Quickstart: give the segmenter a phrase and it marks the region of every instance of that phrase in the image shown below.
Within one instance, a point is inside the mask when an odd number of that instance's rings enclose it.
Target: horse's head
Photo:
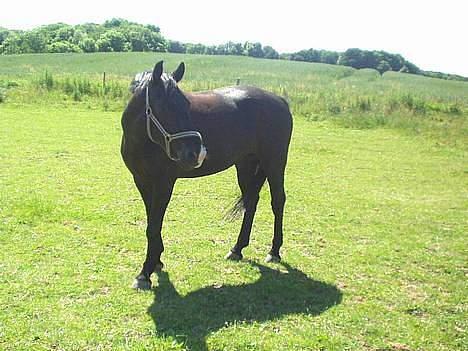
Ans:
[[[163,62],[161,61],[156,64],[152,73],[152,79],[148,84],[146,90],[146,112],[148,120],[148,133],[151,140],[159,144],[165,151],[168,157],[184,169],[193,169],[201,166],[206,154],[201,135],[194,128],[191,120],[190,107],[190,102],[183,92],[179,88],[177,84],[183,77],[185,70],[185,66],[183,61],[172,74],[163,73]]]

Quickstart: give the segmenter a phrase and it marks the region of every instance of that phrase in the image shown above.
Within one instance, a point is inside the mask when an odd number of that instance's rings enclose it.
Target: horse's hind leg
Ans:
[[[272,247],[266,259],[267,262],[278,262],[282,259],[279,252],[283,242],[283,216],[286,197],[284,187],[284,178],[285,162],[276,168],[270,167],[267,175],[271,196],[271,205],[274,216],[274,234],[272,242]]]
[[[266,177],[263,171],[260,167],[258,160],[252,157],[247,157],[246,159],[236,165],[238,182],[242,195],[242,204],[245,210],[242,224],[236,244],[226,256],[227,259],[236,260],[242,259],[242,249],[246,247],[249,243],[251,230],[254,217],[259,199],[259,192],[265,181]]]

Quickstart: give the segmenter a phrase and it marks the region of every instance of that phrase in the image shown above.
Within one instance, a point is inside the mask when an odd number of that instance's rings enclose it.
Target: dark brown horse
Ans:
[[[239,204],[246,210],[237,242],[225,258],[235,260],[242,260],[242,249],[248,245],[253,220],[259,198],[259,192],[265,181],[269,181],[272,207],[275,218],[273,244],[266,261],[279,261],[283,237],[283,215],[285,200],[284,175],[292,127],[292,117],[287,103],[281,97],[254,87],[238,86],[197,93],[183,93],[177,85],[186,70],[183,62],[171,75],[163,73],[163,61],[156,63],[153,72],[141,74],[133,89],[134,93],[122,117],[123,134],[121,152],[125,163],[132,174],[136,185],[144,201],[147,217],[147,255],[141,271],[134,283],[134,288],[147,289],[151,287],[151,274],[162,269],[161,255],[164,249],[161,232],[163,218],[172,193],[175,182],[178,178],[200,177],[216,173],[235,165],[237,170],[237,179],[242,194]]]

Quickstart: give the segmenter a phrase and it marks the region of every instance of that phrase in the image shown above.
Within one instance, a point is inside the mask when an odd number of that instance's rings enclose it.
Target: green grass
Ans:
[[[244,252],[246,260],[235,264],[222,258],[235,241],[241,222],[226,222],[221,219],[238,194],[234,169],[201,179],[179,180],[163,226],[165,272],[150,293],[133,292],[130,286],[143,261],[146,247],[144,208],[132,180],[119,156],[121,105],[126,98],[87,93],[78,102],[60,88],[68,80],[87,81],[97,89],[102,57],[109,61],[109,73],[124,87],[128,74],[151,66],[155,56],[142,54],[140,64],[117,63],[118,55],[72,55],[65,61],[63,55],[0,57],[0,73],[7,96],[0,108],[0,350],[380,350],[467,350],[467,259],[466,244],[468,201],[467,190],[466,135],[450,126],[445,137],[429,128],[439,118],[466,125],[466,88],[433,79],[393,74],[379,78],[371,72],[334,71],[327,65],[308,66],[297,63],[255,61],[244,58],[225,58],[225,67],[214,67],[220,58],[186,56],[189,66],[186,89],[222,84],[249,73],[264,86],[289,92],[296,118],[286,178],[288,200],[285,215],[284,265],[262,263],[271,242],[273,221],[268,189],[263,189],[250,245]],[[345,91],[356,90],[355,112],[326,113],[326,118],[313,118],[315,113],[325,113],[325,102],[315,110],[306,97],[325,95],[325,100],[335,98],[339,107],[347,106]],[[398,87],[402,97],[394,115],[379,116],[376,101],[390,101],[388,84]],[[418,106],[419,101],[447,106],[456,101],[462,112],[448,113],[426,107],[426,113],[414,112],[404,104]],[[421,120],[426,131],[422,134],[394,123],[403,118]],[[46,68],[56,81],[58,88],[39,88]],[[169,67],[175,67],[179,56],[168,56]],[[376,125],[358,125],[367,119],[376,119]],[[450,141],[451,132],[457,137],[457,142]]]
[[[242,84],[256,85],[277,93],[287,98],[295,114],[312,121],[330,120],[349,128],[392,128],[415,134],[429,135],[444,144],[464,146],[468,130],[468,83],[442,80],[412,75],[389,72],[381,76],[373,69],[356,70],[348,67],[276,60],[263,60],[244,57],[141,53],[101,53],[97,54],[57,54],[0,56],[0,101],[23,106],[32,104],[48,106],[67,107],[71,105],[89,109],[121,111],[129,98],[128,83],[136,72],[151,69],[157,60],[164,59],[168,71],[175,68],[181,60],[187,63],[187,72],[181,86],[187,91],[198,91],[234,84],[238,78]],[[102,72],[106,72],[106,89],[102,83]]]

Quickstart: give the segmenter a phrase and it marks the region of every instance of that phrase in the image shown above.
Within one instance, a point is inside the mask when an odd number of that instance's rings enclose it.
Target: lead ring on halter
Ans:
[[[164,128],[152,111],[149,100],[149,87],[147,84],[146,89],[146,107],[145,111],[147,119],[146,128],[147,126],[147,134],[150,140],[155,144],[159,144],[153,137],[151,131],[151,121],[155,125],[162,135],[164,139],[164,145],[163,147],[165,152],[170,159],[174,161],[178,161],[178,158],[172,154],[171,149],[171,142],[178,139],[187,138],[197,138],[200,143],[200,154],[207,154],[204,146],[202,137],[200,133],[196,131],[185,131],[172,134],[168,133]]]

